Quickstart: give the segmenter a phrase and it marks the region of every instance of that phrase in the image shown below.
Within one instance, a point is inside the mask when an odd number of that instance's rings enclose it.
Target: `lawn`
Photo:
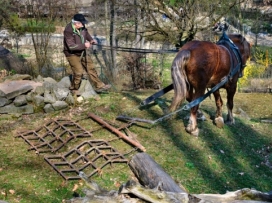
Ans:
[[[184,127],[187,122],[186,117],[189,113],[181,110],[175,118],[164,120],[154,125],[146,123],[140,123],[130,126],[126,132],[131,134],[146,148],[146,152],[179,184],[183,186],[190,194],[209,193],[224,193],[245,188],[253,188],[264,192],[272,190],[272,167],[268,165],[272,162],[272,125],[261,120],[272,120],[271,102],[272,94],[242,93],[236,93],[234,102],[235,125],[225,126],[221,129],[214,127],[212,120],[215,110],[213,97],[207,99],[200,104],[207,121],[199,121],[200,132],[198,137],[192,136],[185,132]],[[116,120],[117,115],[125,115],[153,120],[163,116],[162,108],[170,102],[174,92],[168,93],[155,103],[144,108],[138,108],[141,101],[156,91],[154,90],[140,90],[136,91],[111,92],[107,94],[101,94],[101,100],[90,100],[86,103],[74,106],[67,110],[51,114],[38,113],[31,115],[0,115],[0,200],[4,200],[10,203],[49,203],[58,203],[65,199],[71,199],[75,194],[84,195],[82,189],[87,186],[80,180],[66,180],[49,165],[43,158],[49,154],[51,155],[55,153],[35,153],[35,150],[28,150],[30,146],[21,138],[16,136],[21,132],[35,130],[43,125],[51,119],[68,119],[76,122],[87,130],[93,132],[93,139],[101,139],[109,141],[110,145],[123,154],[128,160],[137,152],[132,145],[124,142],[111,132],[102,128],[98,123],[88,117],[88,113],[93,113],[117,128],[126,123]],[[118,190],[121,184],[126,182],[134,177],[127,164],[121,163],[116,163],[101,170],[91,178],[102,187],[108,190]],[[90,138],[83,138],[70,142],[61,150],[55,154],[61,155],[71,149],[79,143]],[[223,100],[226,104],[226,95],[222,89]],[[224,117],[226,117],[226,109],[224,105]]]

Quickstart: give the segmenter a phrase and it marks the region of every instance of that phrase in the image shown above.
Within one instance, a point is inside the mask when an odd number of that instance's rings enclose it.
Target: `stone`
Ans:
[[[27,104],[26,95],[20,95],[16,97],[13,102],[16,107],[23,106],[21,105],[26,105]]]
[[[57,85],[48,81],[45,81],[43,84],[43,85],[45,89],[46,90],[52,92],[54,88],[54,87]]]
[[[2,96],[4,92],[5,95],[4,96],[8,99],[12,99],[19,95],[26,93],[32,90],[35,90],[37,86],[42,86],[42,84],[41,83],[37,83],[33,81],[25,80],[20,80],[16,81],[6,81],[2,83],[0,83],[0,96]]]
[[[0,88],[0,98],[6,97],[4,96],[6,95],[3,91],[2,92]]]
[[[5,81],[10,81],[25,80],[30,80],[33,78],[28,74],[14,74],[16,75],[7,76],[5,79]]]
[[[46,91],[44,94],[44,103],[48,104],[46,103],[48,103],[52,104],[56,102],[57,101],[54,95],[52,93],[51,95],[49,91]]]
[[[45,109],[43,110],[47,113],[50,113],[55,111],[52,105],[53,104],[46,104],[43,109]]]
[[[50,77],[46,77],[48,78],[44,78],[44,82],[50,83],[53,84],[57,84],[57,81]]]
[[[28,102],[32,102],[33,101],[34,93],[32,92],[28,92],[26,95],[26,99]]]
[[[42,82],[44,81],[42,76],[40,75],[38,75],[36,79],[35,80],[35,81],[43,83]]]
[[[79,103],[83,103],[84,99],[81,95],[80,97],[77,98],[77,102]]]
[[[87,79],[82,79],[81,82],[80,86],[78,90],[78,94],[79,96],[83,94],[85,90],[86,83],[90,81],[85,80]]]
[[[67,108],[68,106],[68,104],[64,101],[57,101],[53,104],[52,105],[55,111],[61,110]]]
[[[35,93],[33,94],[40,95],[42,96],[44,94],[45,90],[44,86],[40,86],[36,87],[36,88],[33,92]]]
[[[98,96],[98,95],[93,88],[90,82],[86,80],[87,81],[84,88],[84,91],[81,95],[85,100],[91,98]]]
[[[53,94],[54,94],[57,100],[61,101],[65,100],[68,95],[70,92],[70,90],[65,88],[60,88],[56,86],[53,90]]]
[[[9,100],[5,98],[1,98],[0,96],[0,107],[10,104],[12,101],[13,100]]]
[[[61,88],[65,88],[69,89],[70,85],[71,85],[71,81],[69,76],[65,76],[67,77],[63,77],[57,84],[57,86]]]
[[[32,104],[28,104],[23,106],[17,107],[12,103],[12,104],[7,105],[3,107],[0,107],[0,114],[14,114],[18,113],[23,114],[30,114],[34,113],[34,108]]]
[[[75,105],[75,100],[73,96],[71,95],[73,94],[68,94],[68,96],[67,96],[65,101],[70,105]]]
[[[44,107],[45,103],[44,102],[44,97],[40,96],[41,95],[36,95],[33,99],[33,101],[37,107]]]

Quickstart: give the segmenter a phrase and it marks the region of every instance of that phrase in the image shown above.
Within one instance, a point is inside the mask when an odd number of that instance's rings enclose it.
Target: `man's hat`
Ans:
[[[87,24],[88,22],[82,14],[75,14],[73,18],[74,21],[78,21],[82,23],[83,24]]]

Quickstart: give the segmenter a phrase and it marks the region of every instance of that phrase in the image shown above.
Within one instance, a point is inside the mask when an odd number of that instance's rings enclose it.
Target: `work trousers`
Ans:
[[[67,59],[71,67],[73,74],[73,79],[72,79],[70,88],[72,91],[72,89],[76,90],[79,89],[83,73],[84,73],[84,69],[87,73],[91,81],[97,89],[101,88],[106,85],[100,80],[96,71],[94,67],[93,62],[90,56],[88,55],[81,57],[82,56],[73,55],[68,57],[67,58]]]

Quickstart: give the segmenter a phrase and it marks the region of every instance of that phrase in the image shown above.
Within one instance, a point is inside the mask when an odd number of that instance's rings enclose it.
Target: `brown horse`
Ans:
[[[181,103],[185,99],[190,102],[204,95],[206,88],[212,88],[221,82],[224,77],[228,77],[228,78],[221,88],[225,88],[227,93],[227,103],[228,113],[226,123],[229,124],[234,124],[234,120],[232,112],[233,106],[233,100],[236,90],[238,78],[242,76],[242,72],[250,55],[250,45],[242,35],[238,34],[234,34],[226,35],[225,32],[217,44],[206,41],[191,41],[185,44],[179,51],[172,64],[171,73],[174,89],[174,96],[169,110],[172,111],[176,110]],[[199,130],[197,126],[197,113],[199,106],[199,104],[191,108],[189,123],[185,129],[189,133],[198,137]],[[223,102],[220,95],[219,89],[213,92],[217,109],[216,108],[215,124],[222,123],[219,126],[224,124],[224,120],[222,116],[222,108]]]

